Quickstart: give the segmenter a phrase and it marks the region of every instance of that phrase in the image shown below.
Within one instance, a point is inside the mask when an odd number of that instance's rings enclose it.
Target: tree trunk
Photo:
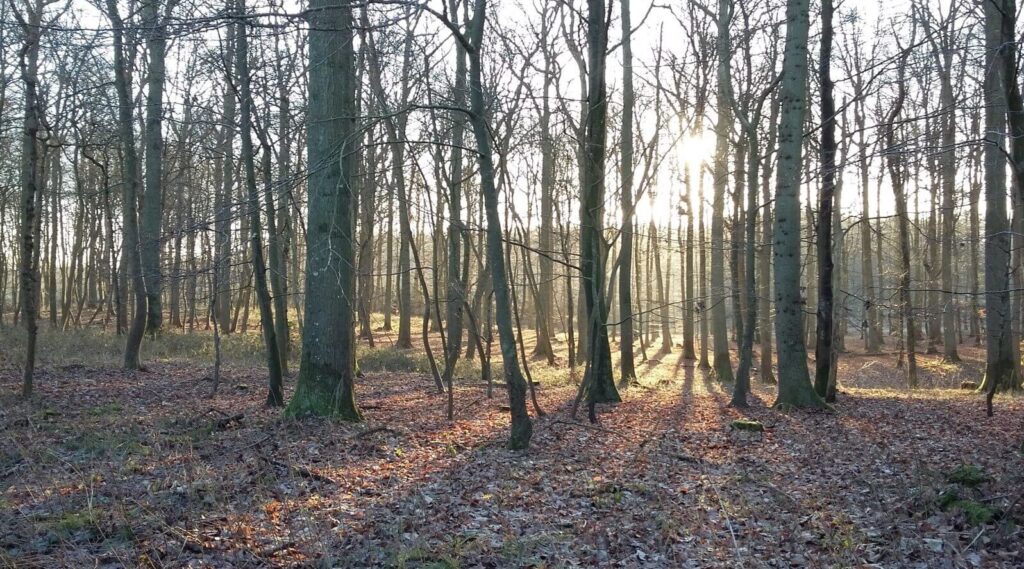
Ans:
[[[631,35],[630,0],[620,0],[622,13],[623,83],[623,95],[620,146],[621,155],[620,162],[621,204],[622,216],[618,297],[620,329],[620,386],[626,387],[637,379],[633,351],[634,337],[632,289],[634,285],[632,272],[633,262],[633,217],[634,213],[633,196],[634,168],[633,159],[633,119],[635,99],[633,81]]]
[[[621,401],[612,376],[611,357],[607,331],[607,309],[604,296],[604,280],[605,276],[602,225],[605,185],[605,161],[607,126],[606,69],[607,32],[604,3],[600,0],[588,0],[588,16],[587,20],[589,73],[584,156],[584,183],[581,189],[580,226],[580,245],[583,280],[582,284],[587,316],[589,364],[582,380],[586,388],[591,422],[596,420],[594,406],[598,403]]]
[[[142,198],[139,228],[141,241],[140,256],[146,286],[147,304],[146,331],[153,335],[162,327],[162,278],[160,262],[161,244],[161,228],[163,212],[163,141],[162,128],[166,46],[165,27],[166,21],[177,0],[166,0],[166,15],[160,16],[160,0],[144,0],[141,7],[149,62],[147,73],[147,89],[144,139],[145,157],[145,190]]]
[[[27,11],[27,20],[19,13],[15,13],[23,32],[23,43],[19,55],[19,64],[25,91],[20,182],[22,187],[20,280],[22,317],[27,331],[25,362],[23,373],[22,396],[26,399],[32,395],[38,330],[38,288],[39,274],[34,262],[38,241],[36,232],[40,169],[40,146],[37,136],[40,128],[42,111],[38,94],[38,61],[41,31],[41,20],[44,4],[40,1]]]
[[[134,315],[127,335],[123,366],[127,369],[141,369],[140,348],[146,324],[147,308],[146,283],[143,275],[140,254],[140,240],[138,218],[139,167],[133,129],[131,86],[129,62],[125,59],[125,47],[123,42],[124,24],[118,12],[116,0],[107,0],[108,16],[111,20],[113,36],[115,83],[118,99],[118,126],[123,155],[123,193],[122,200],[123,212],[122,233],[123,273],[129,276],[134,292]],[[122,289],[127,294],[127,283],[122,283]]]
[[[836,186],[836,155],[837,147],[835,138],[836,118],[831,71],[833,24],[833,0],[821,0],[822,33],[819,62],[819,80],[821,92],[820,113],[822,118],[820,148],[821,163],[820,168],[822,184],[820,192],[817,223],[818,291],[814,386],[817,394],[828,402],[835,402],[834,392],[830,395],[828,387],[836,355],[833,347],[834,333],[833,248],[833,211]]]
[[[486,18],[487,0],[475,0],[473,18],[469,25],[469,37],[464,46],[469,57],[470,69],[469,79],[471,110],[470,116],[476,141],[483,197],[486,213],[487,259],[491,271],[495,300],[497,305],[496,316],[506,381],[509,394],[511,421],[511,432],[508,446],[513,449],[524,449],[528,447],[533,428],[526,406],[526,383],[519,366],[512,320],[512,311],[503,248],[498,194],[495,182],[495,172],[491,151],[490,133],[485,118],[486,112],[482,80],[481,50]]]
[[[726,316],[724,264],[725,260],[724,227],[725,194],[729,178],[728,154],[733,123],[731,72],[731,42],[729,29],[732,17],[733,2],[729,0],[719,0],[717,19],[717,51],[718,57],[717,80],[717,92],[718,110],[715,127],[716,143],[714,170],[711,239],[711,296],[709,297],[714,345],[712,365],[715,376],[720,382],[732,382],[734,378],[732,369]]]
[[[311,0],[306,16],[309,24],[309,54],[308,149],[309,163],[321,166],[312,169],[309,176],[304,325],[301,362],[295,392],[286,410],[289,415],[330,415],[353,421],[362,419],[355,402],[354,383],[355,349],[353,323],[353,256],[352,179],[358,150],[350,147],[351,141],[357,141],[352,7],[348,1],[338,3],[332,0]]]
[[[778,130],[778,155],[773,249],[776,315],[775,328],[778,346],[778,395],[775,405],[779,407],[823,407],[824,403],[814,390],[809,377],[803,331],[803,300],[800,295],[801,245],[799,189],[801,178],[802,130],[806,106],[807,61],[809,24],[809,0],[788,0],[786,13],[787,27],[780,93],[780,118]]]

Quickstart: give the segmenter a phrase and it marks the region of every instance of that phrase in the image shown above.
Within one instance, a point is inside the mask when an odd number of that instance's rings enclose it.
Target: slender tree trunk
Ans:
[[[248,55],[248,32],[244,17],[246,12],[244,0],[237,0],[240,20],[237,26],[236,72],[238,80],[238,101],[240,112],[241,151],[245,175],[250,223],[250,234],[255,285],[269,376],[267,406],[278,407],[284,405],[282,366],[281,356],[277,339],[271,297],[267,281],[267,270],[263,251],[259,196],[255,169],[254,146],[252,140],[252,104]],[[272,219],[273,208],[268,206],[268,219]],[[275,231],[271,225],[271,235]]]
[[[154,335],[162,327],[162,276],[160,262],[163,207],[163,139],[162,128],[166,46],[165,23],[177,0],[166,0],[167,15],[160,17],[161,0],[144,0],[141,7],[143,24],[147,34],[146,45],[149,56],[144,140],[145,154],[145,192],[141,201],[140,234],[140,255],[146,286],[147,304],[146,331]]]
[[[462,221],[463,165],[463,147],[465,143],[465,114],[456,110],[451,114],[452,124],[452,142],[448,192],[447,281],[445,315],[445,322],[447,330],[447,349],[445,357],[444,380],[450,391],[455,368],[461,351],[463,334],[463,307],[466,297],[466,276],[461,272],[462,254],[462,239],[464,228]],[[463,45],[456,43],[455,81],[453,93],[456,106],[464,108],[467,100],[467,55]],[[452,16],[458,19],[459,10],[457,0],[450,0],[450,11]],[[412,30],[406,38],[407,55],[411,52]],[[549,358],[553,357],[549,342],[547,348]],[[541,342],[541,333],[538,329],[538,350]]]
[[[689,360],[696,360],[694,345],[694,275],[695,271],[694,262],[694,221],[695,213],[692,202],[692,182],[690,164],[686,163],[684,173],[684,199],[687,220],[685,244],[681,239],[680,246],[683,251],[683,260],[681,264],[683,287],[684,310],[683,331],[683,358]]]
[[[905,68],[910,51],[905,49],[899,63],[898,72],[898,94],[890,112],[885,127],[886,131],[887,159],[896,205],[896,212],[898,229],[901,264],[900,286],[901,312],[906,327],[905,342],[907,361],[908,386],[914,390],[918,385],[916,358],[916,326],[912,304],[911,283],[911,261],[908,214],[905,187],[905,175],[906,171],[900,151],[896,146],[895,125],[906,99]]]
[[[621,155],[620,162],[621,201],[622,219],[618,298],[620,329],[620,386],[625,387],[636,380],[636,374],[633,350],[634,339],[632,301],[633,276],[632,272],[633,260],[633,217],[634,213],[633,196],[634,171],[633,156],[633,119],[635,99],[633,83],[630,0],[621,0],[623,63],[623,95],[620,146]]]
[[[140,240],[138,218],[139,167],[133,129],[131,86],[129,63],[125,57],[125,47],[123,42],[124,24],[118,12],[116,0],[107,0],[108,16],[111,20],[113,35],[115,86],[118,97],[118,120],[119,136],[124,157],[122,166],[123,190],[122,202],[123,208],[122,234],[123,274],[130,276],[135,298],[133,319],[127,334],[124,362],[125,369],[141,369],[140,349],[146,324],[147,306],[146,283],[143,275],[140,254]],[[127,282],[121,288],[127,293]]]
[[[822,119],[820,149],[821,163],[820,167],[822,184],[820,192],[817,223],[818,295],[815,355],[815,375],[814,386],[817,394],[828,402],[835,401],[834,391],[830,394],[828,389],[831,372],[836,355],[833,345],[834,335],[834,299],[833,282],[834,278],[833,241],[833,211],[836,186],[836,156],[837,146],[835,138],[836,118],[831,70],[833,27],[833,0],[821,0],[822,33],[819,58],[820,110]]]
[[[711,236],[711,289],[710,306],[714,347],[712,364],[715,376],[720,382],[732,382],[734,378],[732,367],[726,318],[726,297],[724,267],[725,258],[724,227],[725,194],[729,178],[728,154],[733,123],[731,71],[731,41],[729,31],[734,3],[729,0],[719,0],[717,19],[717,51],[718,57],[717,80],[717,92],[718,110],[715,127],[716,141],[713,193]]]
[[[708,320],[709,314],[707,273],[707,247],[705,227],[704,198],[704,169],[700,168],[698,191],[698,230],[699,252],[699,299],[696,304],[700,317],[700,343],[699,368],[707,371],[711,368],[709,360],[709,325]]]
[[[19,53],[19,65],[25,90],[21,166],[21,252],[20,267],[21,310],[27,333],[25,364],[23,372],[22,395],[25,399],[32,395],[38,330],[38,301],[37,286],[39,275],[34,262],[38,241],[36,231],[40,168],[40,145],[37,139],[42,111],[40,107],[38,92],[38,62],[43,4],[37,1],[33,7],[27,10],[27,19],[16,13],[23,32],[23,43]]]
[[[225,86],[223,98],[223,123],[219,135],[219,153],[218,160],[221,167],[218,175],[220,184],[215,187],[215,219],[214,223],[215,235],[215,256],[219,261],[216,268],[219,272],[215,281],[218,286],[215,309],[217,313],[216,320],[224,334],[232,332],[231,304],[232,292],[231,278],[232,270],[232,236],[231,231],[234,213],[232,193],[234,185],[234,137],[236,114],[236,102],[229,86]],[[225,69],[230,70],[230,62],[234,61],[235,39],[235,26],[228,26],[224,43],[224,55]],[[228,72],[225,76],[226,85],[230,85],[233,80]],[[230,4],[234,0],[225,0]]]
[[[490,136],[485,117],[485,104],[482,79],[481,49],[486,19],[487,0],[475,0],[473,18],[469,25],[469,40],[464,44],[469,58],[470,116],[476,141],[482,194],[484,198],[486,217],[487,257],[491,272],[495,299],[497,305],[496,316],[506,381],[508,387],[512,425],[508,446],[513,449],[524,449],[528,447],[532,432],[532,425],[526,406],[526,383],[518,364],[515,335],[511,318],[512,312],[503,248],[501,223],[499,215],[499,198],[495,182],[495,171],[492,157]]]

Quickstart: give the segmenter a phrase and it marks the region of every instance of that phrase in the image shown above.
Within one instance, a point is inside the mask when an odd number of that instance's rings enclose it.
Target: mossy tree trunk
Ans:
[[[335,416],[348,420],[361,420],[361,414],[355,403],[354,382],[355,350],[353,322],[354,315],[353,240],[352,181],[358,150],[358,135],[356,125],[356,76],[354,63],[352,6],[349,1],[311,0],[307,16],[310,27],[309,48],[308,157],[312,166],[308,182],[308,208],[304,326],[301,361],[295,392],[286,412],[291,416],[312,415]]]

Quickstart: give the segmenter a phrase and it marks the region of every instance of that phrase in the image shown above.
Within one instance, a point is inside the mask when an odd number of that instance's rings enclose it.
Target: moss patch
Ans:
[[[738,419],[730,422],[730,429],[734,430],[754,432],[764,432],[764,425],[758,421],[751,419]]]
[[[966,487],[973,488],[992,480],[979,466],[971,464],[961,464],[947,475],[947,481],[951,483],[958,484]]]

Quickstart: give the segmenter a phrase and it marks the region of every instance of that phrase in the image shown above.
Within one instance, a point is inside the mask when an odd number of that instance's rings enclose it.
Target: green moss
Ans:
[[[89,409],[88,414],[95,417],[101,417],[120,413],[124,410],[120,404],[114,403],[107,404],[98,406]]]
[[[946,510],[950,508],[952,504],[959,500],[959,492],[954,486],[953,488],[949,488],[939,493],[938,498],[938,503],[941,509]]]
[[[996,518],[997,512],[991,508],[981,503],[970,500],[956,500],[949,505],[948,510],[958,510],[962,512],[968,522],[972,525],[981,525],[990,523]]]
[[[61,517],[56,520],[55,529],[61,534],[66,536],[83,531],[91,530],[97,527],[97,520],[94,511],[90,510],[85,512],[76,511],[64,513]]]
[[[991,480],[989,476],[982,471],[980,467],[972,464],[962,464],[948,474],[947,479],[950,483],[959,484],[964,486],[973,488]]]
[[[764,425],[758,421],[751,419],[738,419],[730,422],[730,428],[734,430],[757,432],[764,432]]]
[[[296,384],[296,390],[284,411],[287,417],[302,417],[309,416],[330,417],[353,422],[361,422],[362,418],[351,391],[346,398],[340,384],[343,380],[338,373],[329,373],[325,370],[321,371],[309,363],[300,367],[300,371]]]

